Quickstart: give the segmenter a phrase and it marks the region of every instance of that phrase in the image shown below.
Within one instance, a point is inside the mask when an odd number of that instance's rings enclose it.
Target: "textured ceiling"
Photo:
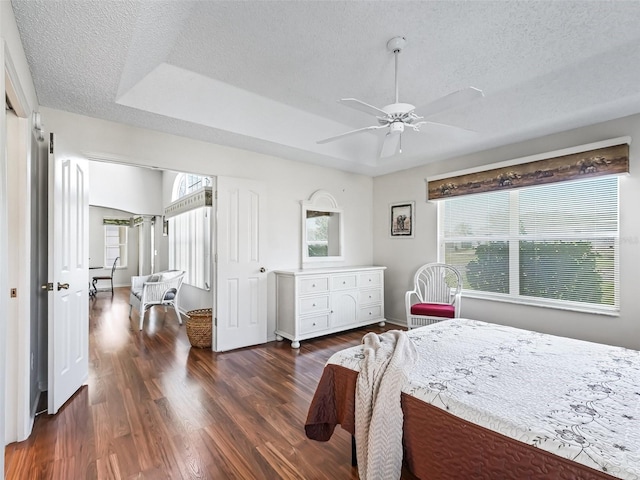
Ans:
[[[376,175],[640,112],[640,1],[402,1],[307,1],[11,0],[41,105],[212,142],[371,175]],[[399,59],[399,101],[419,106],[470,85],[483,90],[486,98],[438,114],[428,120],[464,127],[475,134],[434,127],[403,134],[403,152],[380,160],[376,156],[384,131],[367,132],[318,146],[317,140],[376,123],[376,119],[337,103],[339,98],[354,97],[380,108],[394,101],[394,56],[385,49],[388,39],[401,34],[408,42]]]

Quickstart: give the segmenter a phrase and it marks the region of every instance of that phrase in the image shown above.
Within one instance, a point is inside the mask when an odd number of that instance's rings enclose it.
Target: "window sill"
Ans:
[[[619,317],[620,313],[619,307],[608,307],[590,304],[583,304],[576,302],[557,302],[550,300],[528,297],[515,297],[499,294],[467,290],[463,290],[462,293],[463,298],[469,298],[530,306],[585,313],[615,317]]]

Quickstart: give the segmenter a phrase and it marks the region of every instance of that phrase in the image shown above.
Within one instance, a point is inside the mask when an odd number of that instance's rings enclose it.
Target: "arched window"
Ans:
[[[204,187],[211,187],[212,182],[210,177],[203,176],[187,173],[181,173],[176,178],[174,182],[174,187],[172,197],[172,201],[173,201],[192,193]]]

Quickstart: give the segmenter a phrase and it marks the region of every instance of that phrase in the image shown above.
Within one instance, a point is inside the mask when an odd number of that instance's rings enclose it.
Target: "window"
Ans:
[[[523,302],[592,311],[615,312],[619,310],[619,278],[618,177],[608,176],[588,180],[558,183],[521,189],[464,196],[441,201],[439,205],[439,259],[458,268],[463,277],[465,291],[481,297],[514,299]]]
[[[200,189],[204,187],[211,187],[211,178],[198,175],[190,174],[180,174],[176,179],[176,188],[175,188],[172,200],[176,200]]]
[[[210,221],[212,207],[199,207],[199,208],[186,212],[169,219],[169,268],[185,271],[184,283],[206,290],[210,290],[211,240],[211,225]]]
[[[128,227],[120,225],[104,225],[105,237],[105,245],[104,266],[110,268],[113,264],[116,258],[119,257],[118,266],[123,267],[127,267],[127,245]]]
[[[211,225],[212,209],[211,192],[212,178],[185,173],[177,176],[174,182],[173,197],[173,202],[167,209],[171,211],[168,221],[169,251],[169,268],[185,271],[184,283],[209,291],[211,287]]]

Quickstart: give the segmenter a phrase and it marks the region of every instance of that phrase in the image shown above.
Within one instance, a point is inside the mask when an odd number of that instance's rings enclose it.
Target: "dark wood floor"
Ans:
[[[358,344],[366,331],[384,331],[376,326],[303,342],[299,350],[291,349],[288,340],[224,353],[216,353],[190,347],[184,327],[178,325],[174,311],[156,307],[149,313],[142,333],[137,330],[137,313],[128,319],[128,288],[118,288],[113,299],[106,293],[99,293],[97,299],[90,301],[90,381],[54,416],[42,415],[37,417],[31,437],[26,441],[9,445],[5,451],[6,479],[217,479],[358,479],[357,469],[351,466],[350,435],[338,428],[330,442],[322,443],[306,439],[303,426],[308,407],[325,362],[335,351]]]

